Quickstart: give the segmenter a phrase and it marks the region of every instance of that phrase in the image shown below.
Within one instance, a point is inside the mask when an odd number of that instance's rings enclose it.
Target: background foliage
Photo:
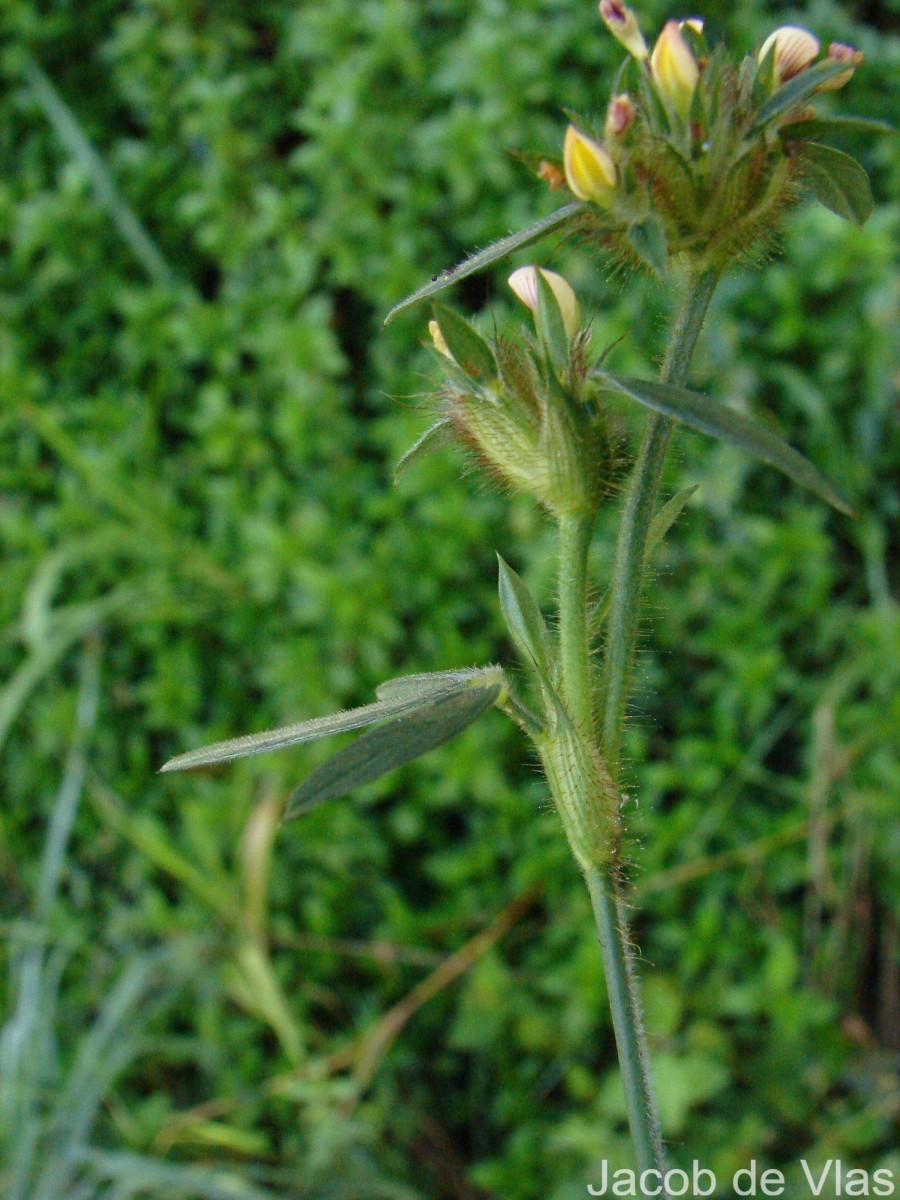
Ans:
[[[551,210],[551,199],[505,151],[556,149],[565,123],[559,106],[603,107],[618,52],[587,0],[154,0],[11,3],[0,14],[0,534],[4,548],[0,594],[0,866],[7,974],[0,1104],[25,1113],[9,1049],[37,1010],[56,1049],[29,1080],[28,1128],[64,1154],[47,1099],[86,1056],[104,1064],[103,1100],[63,1146],[88,1195],[242,1195],[240,1177],[292,1197],[579,1198],[602,1158],[628,1165],[624,1116],[587,898],[517,733],[496,713],[423,762],[275,834],[279,803],[327,747],[308,748],[184,778],[153,774],[171,752],[367,700],[386,675],[509,659],[495,602],[495,547],[549,597],[552,549],[535,508],[488,492],[443,451],[391,488],[391,466],[425,424],[424,311],[378,332],[390,304],[466,252]],[[888,139],[858,146],[882,204],[862,231],[810,207],[791,216],[778,260],[730,278],[718,296],[691,378],[729,403],[765,415],[849,494],[862,515],[851,523],[736,452],[685,433],[667,485],[701,487],[659,554],[642,652],[640,701],[631,731],[635,912],[664,1123],[676,1163],[696,1157],[723,1175],[753,1158],[794,1171],[799,1157],[900,1170],[896,1149],[900,1012],[900,768],[896,753],[900,627],[889,552],[897,536],[897,211],[895,146]],[[864,49],[867,64],[835,106],[889,117],[900,44],[889,32],[898,5],[813,3],[798,11],[740,1],[697,8],[742,47],[789,19]],[[620,338],[618,369],[652,371],[667,299],[648,280],[618,281],[572,246],[539,248],[594,307],[597,346]],[[454,300],[487,321],[512,315],[501,269],[460,286]],[[606,577],[614,512],[598,528],[595,578]],[[105,168],[122,202],[112,213],[97,191]],[[9,1190],[15,1151],[3,1142],[0,1176]],[[641,17],[654,30],[668,11],[648,0]],[[176,1171],[178,1164],[216,1164],[215,1178]]]

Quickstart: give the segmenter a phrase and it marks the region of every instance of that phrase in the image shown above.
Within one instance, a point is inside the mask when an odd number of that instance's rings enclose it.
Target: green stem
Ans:
[[[650,418],[643,444],[629,485],[622,516],[614,564],[604,666],[603,750],[606,763],[614,780],[618,780],[622,741],[643,585],[647,533],[654,514],[659,484],[665,461],[672,425],[668,418],[656,414]],[[679,385],[684,383],[697,339],[719,276],[719,270],[708,269],[697,277],[688,279],[682,303],[673,324],[661,372],[661,380]]]
[[[585,736],[593,737],[593,719],[589,667],[590,662],[587,613],[587,560],[594,519],[581,515],[565,515],[559,518],[559,625],[562,693],[571,717]]]

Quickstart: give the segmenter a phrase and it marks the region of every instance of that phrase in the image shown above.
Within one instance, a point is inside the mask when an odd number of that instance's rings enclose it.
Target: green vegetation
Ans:
[[[379,332],[388,309],[430,275],[552,210],[551,198],[507,149],[558,153],[566,106],[600,112],[619,55],[590,3],[392,0],[36,6],[17,0],[0,13],[0,537],[3,542],[0,661],[0,865],[3,929],[0,1185],[14,1197],[220,1196],[582,1198],[600,1158],[630,1166],[625,1117],[588,898],[514,728],[493,714],[427,757],[277,832],[280,805],[333,746],[318,743],[190,776],[155,775],[166,757],[192,746],[369,702],[383,678],[511,660],[496,597],[496,546],[539,597],[552,590],[552,550],[532,501],[496,496],[460,476],[458,452],[440,448],[391,484],[394,464],[426,426],[434,369],[423,347],[426,313],[412,308]],[[723,1177],[754,1158],[797,1175],[799,1157],[899,1170],[900,886],[900,623],[896,587],[898,231],[896,142],[847,132],[846,145],[870,171],[877,208],[862,229],[811,206],[792,215],[778,260],[728,278],[716,295],[689,382],[764,420],[830,478],[860,516],[854,522],[737,450],[682,430],[664,492],[698,487],[657,552],[638,665],[639,713],[627,735],[636,942],[647,961],[646,1004],[663,1127],[676,1165],[695,1157]],[[597,345],[616,342],[615,372],[648,378],[661,349],[664,299],[650,276],[609,289],[606,264],[551,236],[527,254],[565,273],[594,312]],[[824,0],[802,11],[802,23],[867,55],[849,90],[855,115],[891,117],[900,42],[886,33],[894,5],[867,7],[865,22]],[[460,282],[452,302],[501,325],[515,313],[504,264]],[[722,32],[749,45],[791,15],[739,1]],[[612,557],[616,513],[603,512],[591,554],[596,565]],[[636,445],[647,417],[624,401],[620,413]],[[648,30],[669,13],[656,3],[641,9]]]

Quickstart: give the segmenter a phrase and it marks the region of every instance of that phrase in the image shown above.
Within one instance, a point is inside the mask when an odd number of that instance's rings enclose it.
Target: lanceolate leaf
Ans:
[[[285,819],[290,819],[309,809],[379,778],[388,772],[415,759],[448,741],[468,727],[494,703],[501,691],[500,682],[479,685],[463,684],[455,690],[426,701],[419,700],[416,710],[391,720],[363,735],[315,770],[293,794],[285,811]]]
[[[501,668],[494,666],[482,668],[463,668],[438,672],[411,674],[383,682],[376,690],[376,695],[379,700],[391,700],[427,696],[433,698],[451,691],[457,691],[462,684],[471,684],[482,677],[486,683],[503,683],[503,673]]]
[[[537,298],[536,325],[539,338],[558,379],[564,380],[568,374],[569,356],[569,341],[562,312],[555,293],[539,269],[536,273]]]
[[[527,663],[536,667],[543,680],[549,676],[551,658],[553,653],[550,636],[540,609],[520,576],[498,554],[499,574],[499,593],[501,609],[513,642]]]
[[[868,175],[857,161],[843,152],[811,141],[804,147],[804,180],[808,188],[825,207],[839,216],[861,226],[875,207]]]
[[[808,488],[843,513],[854,516],[853,511],[829,482],[815,467],[768,427],[741,414],[699,393],[673,385],[615,376],[597,371],[596,376],[602,384],[648,408],[680,421],[694,429],[742,448],[781,471],[796,482]]]
[[[820,117],[786,123],[778,128],[779,136],[786,139],[806,140],[817,137],[838,136],[846,134],[883,132],[896,133],[895,129],[887,122],[877,119],[842,116]]]
[[[406,694],[330,715],[256,734],[247,735],[196,749],[174,757],[161,768],[162,772],[178,771],[227,761],[301,744],[321,738],[360,728],[413,710],[421,704],[420,695]]]
[[[385,326],[400,313],[420,301],[433,296],[464,278],[481,270],[495,261],[538,240],[545,235],[561,229],[571,222],[585,206],[581,201],[565,206],[521,231],[500,239],[481,251],[474,254],[455,267],[446,270],[395,306],[388,314],[385,320]]]
[[[667,246],[665,232],[661,223],[657,218],[651,216],[628,227],[626,234],[629,243],[641,259],[648,264],[660,280],[665,276],[667,261]]]
[[[401,457],[394,468],[393,479],[396,484],[404,473],[422,459],[431,451],[450,440],[452,427],[448,418],[441,418],[426,430],[408,450]]]
[[[825,82],[847,69],[846,64],[828,60],[812,66],[794,77],[777,89],[766,103],[759,110],[753,132],[774,118],[800,105]]]
[[[493,352],[488,344],[474,328],[461,316],[452,309],[440,304],[434,304],[435,317],[448,349],[456,363],[469,378],[482,382],[496,377],[498,369]]]

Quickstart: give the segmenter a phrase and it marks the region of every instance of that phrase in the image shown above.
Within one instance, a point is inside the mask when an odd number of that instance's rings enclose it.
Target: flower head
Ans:
[[[636,59],[643,60],[648,57],[648,50],[634,12],[620,0],[600,0],[599,8],[602,19],[613,34]]]
[[[774,56],[774,69],[773,76],[776,86],[784,83],[808,68],[819,54],[820,44],[813,34],[798,26],[786,25],[772,32],[760,48],[759,59],[760,63],[771,50]]]
[[[579,303],[572,287],[562,276],[555,272],[540,268],[540,274],[549,285],[553,292],[561,312],[566,331],[571,340],[581,327],[581,316]],[[508,282],[510,287],[522,303],[533,312],[537,310],[538,298],[537,269],[532,264],[518,269],[509,276]]]
[[[678,21],[670,20],[665,26],[656,43],[650,60],[652,73],[659,92],[683,118],[687,118],[699,77],[699,68],[695,58],[682,33]]]
[[[567,130],[564,145],[564,169],[569,188],[577,198],[602,204],[608,202],[617,184],[617,175],[615,163],[605,149],[593,140],[580,133],[574,126],[570,125]]]

